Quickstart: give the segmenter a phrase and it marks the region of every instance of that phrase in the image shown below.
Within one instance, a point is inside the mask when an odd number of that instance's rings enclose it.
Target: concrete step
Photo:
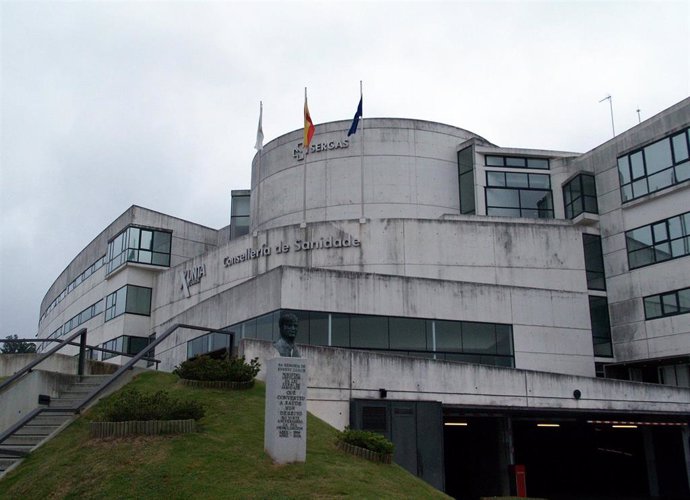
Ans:
[[[47,434],[41,435],[32,434],[30,435],[19,435],[15,433],[0,444],[0,447],[11,446],[17,445],[35,447],[39,443],[44,440]]]
[[[7,445],[3,443],[0,443],[0,458],[22,458],[5,452],[4,450],[8,450],[15,451],[24,452],[28,453],[33,447],[32,445]]]
[[[45,436],[51,433],[57,429],[61,424],[56,425],[26,425],[16,431],[13,435],[16,436]]]
[[[92,384],[100,384],[112,377],[112,375],[87,375],[81,377],[81,380],[77,383]]]
[[[74,414],[72,412],[58,413],[51,412],[49,413],[44,413],[33,418],[27,425],[32,426],[56,426],[60,425],[71,418]]]
[[[9,458],[0,458],[0,473],[8,468],[12,465],[17,461],[17,459]]]
[[[51,401],[50,408],[73,408],[79,405],[85,398],[58,398],[60,399],[55,399]]]

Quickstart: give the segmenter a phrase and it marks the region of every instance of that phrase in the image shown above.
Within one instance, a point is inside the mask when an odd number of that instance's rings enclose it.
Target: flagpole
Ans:
[[[307,167],[307,161],[309,145],[303,143],[304,153],[303,181],[303,225],[306,225],[306,204],[307,198],[306,193],[307,181],[306,183]],[[307,87],[305,87],[305,108],[303,112],[305,123],[306,128],[306,109],[308,109],[307,100]]]
[[[362,103],[362,112],[361,119],[362,123],[361,125],[362,131],[360,153],[360,197],[361,195],[360,203],[361,207],[360,214],[360,223],[365,223],[366,221],[364,215],[364,171],[363,166],[365,130],[365,123],[363,115],[363,93],[362,80],[360,80],[360,100]]]
[[[260,100],[260,117],[259,128],[261,135],[261,144],[258,153],[257,182],[257,191],[256,214],[256,218],[255,222],[254,227],[257,227],[255,223],[259,223],[260,219],[260,214],[261,200],[260,196],[261,190],[261,169],[263,146],[263,137],[262,122],[263,104]],[[250,215],[251,213],[251,206],[250,208]],[[251,184],[251,178],[250,180],[250,186]]]

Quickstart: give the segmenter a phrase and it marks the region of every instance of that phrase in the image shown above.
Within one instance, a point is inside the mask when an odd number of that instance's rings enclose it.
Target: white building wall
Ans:
[[[629,270],[625,237],[625,231],[690,211],[690,180],[625,203],[621,202],[620,186],[616,159],[629,152],[668,136],[690,125],[690,99],[686,99],[657,115],[574,160],[573,168],[595,172],[600,222],[614,350],[616,361],[630,361],[690,354],[690,322],[686,315],[645,321],[642,297],[690,286],[690,255],[638,269]]]
[[[516,367],[581,375],[594,376],[594,369],[587,297],[581,293],[408,277],[318,269],[281,267],[223,292],[216,293],[175,316],[163,315],[159,318],[169,318],[155,328],[159,333],[175,323],[190,324],[215,328],[222,328],[281,308],[362,314],[501,323],[514,325],[513,334]],[[201,334],[172,340],[160,349],[171,350],[177,341],[185,342]],[[173,365],[185,360],[181,356],[169,362]]]
[[[446,213],[459,213],[456,148],[458,144],[472,138],[488,143],[472,132],[446,125],[418,120],[396,119],[365,119],[355,135],[347,137],[350,121],[335,122],[317,125],[312,144],[349,144],[346,146],[309,153],[306,160],[298,160],[293,154],[301,145],[303,131],[297,130],[273,140],[265,146],[261,158],[255,157],[253,164],[252,189],[252,231],[304,222],[306,209],[306,222],[357,218],[438,217]]]

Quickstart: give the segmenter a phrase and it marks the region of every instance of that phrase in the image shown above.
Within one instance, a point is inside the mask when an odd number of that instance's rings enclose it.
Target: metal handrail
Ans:
[[[93,351],[104,352],[117,355],[132,357],[134,354],[102,348],[97,346],[85,345],[85,348]],[[50,339],[0,339],[0,342],[6,342],[10,343],[14,342],[18,343],[25,342],[61,342],[61,340],[52,338]],[[143,360],[160,364],[161,360],[149,357],[144,357]],[[70,342],[65,345],[80,347],[81,343]],[[35,352],[29,353],[16,353],[19,354],[39,354]]]
[[[133,368],[134,364],[143,359],[147,359],[143,356],[149,352],[179,328],[184,328],[212,333],[214,332],[231,333],[221,329],[211,329],[192,325],[180,324],[174,324],[152,342],[144,349],[137,354],[133,356],[129,362],[122,366],[110,377],[96,389],[89,394],[77,407],[56,408],[42,407],[34,409],[0,435],[0,444],[36,416],[44,412],[64,412],[79,413],[92,401],[119,378],[123,374],[127,371]],[[48,356],[52,354],[75,338],[77,334],[82,333],[82,329],[74,335],[66,339],[61,344],[30,364],[22,370],[0,385],[0,389],[18,378],[20,373],[25,374]],[[4,453],[13,454],[13,450],[2,450]],[[17,452],[17,456],[25,456],[20,454],[21,452]],[[86,334],[85,327],[82,334]]]
[[[121,366],[112,376],[91,393],[87,397],[81,404],[72,410],[78,413],[114,382],[124,373],[129,370],[148,353],[175,331],[180,328],[203,331],[210,333],[220,332],[228,334],[232,334],[226,330],[220,329],[213,329],[191,325],[177,323],[171,326],[153,340],[148,346],[133,357],[126,364]]]
[[[33,370],[33,368],[79,336],[82,336],[81,345],[85,345],[87,328],[82,328],[62,341],[57,345],[53,347],[45,353],[41,355],[36,359],[7,379],[0,383],[0,392],[20,378]],[[79,375],[83,375],[83,369],[84,363],[83,352],[80,352],[79,367],[78,366]]]

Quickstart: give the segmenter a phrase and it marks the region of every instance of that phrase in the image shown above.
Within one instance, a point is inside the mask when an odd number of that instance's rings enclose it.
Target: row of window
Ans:
[[[53,301],[46,309],[39,321],[39,325],[43,321],[47,314],[57,306],[67,295],[104,265],[106,262],[106,257],[105,255],[96,261],[72,281]]]
[[[618,158],[618,169],[622,201],[626,202],[690,179],[690,163],[688,135],[689,128],[681,132],[650,144],[638,150]]]
[[[101,344],[101,348],[133,355],[135,355],[147,347],[149,343],[149,339],[146,337],[137,337],[124,335]],[[102,352],[101,360],[105,361],[106,360],[118,356],[118,354],[112,353]]]
[[[68,321],[51,333],[47,338],[60,338],[92,318],[103,312],[103,301],[102,299],[86,308],[78,314],[73,317]],[[38,350],[43,351],[48,345],[47,343],[42,343]]]
[[[544,158],[501,156],[495,155],[485,155],[485,165],[493,167],[521,168],[540,169],[549,169],[549,160]]]
[[[690,254],[690,212],[666,219],[625,232],[629,267],[633,269],[660,262],[685,256]]]
[[[122,314],[127,313],[150,316],[151,306],[151,299],[152,289],[150,288],[131,285],[126,285],[106,297],[105,312],[105,320],[106,322]]]
[[[435,359],[449,359],[501,366],[513,366],[512,325],[504,324],[439,320],[305,311],[291,311],[299,317],[299,327],[296,343],[374,350],[394,351],[398,353],[431,357]],[[280,311],[275,311],[266,315],[226,328],[236,334],[237,339],[248,337],[274,341],[279,337],[278,322]]]
[[[690,313],[690,288],[685,288],[679,290],[648,296],[643,299],[645,314],[645,319],[649,320],[664,317]]]
[[[508,172],[486,171],[486,197],[487,215],[539,218],[553,218],[554,214],[550,181],[550,176],[546,174],[533,174]]]
[[[163,266],[170,266],[172,232],[167,231],[155,230],[130,226],[120,233],[108,243],[107,262],[107,270],[108,274],[128,262],[132,262]]]

